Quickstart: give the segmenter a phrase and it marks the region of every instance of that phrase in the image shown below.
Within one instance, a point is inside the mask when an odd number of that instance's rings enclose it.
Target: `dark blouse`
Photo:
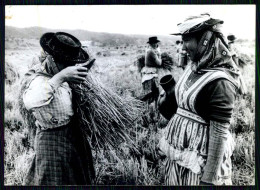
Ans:
[[[147,51],[145,57],[145,66],[152,67],[159,67],[161,64],[161,58],[160,54],[158,54],[155,52],[156,51],[151,49]]]
[[[231,117],[235,99],[236,92],[236,88],[231,82],[226,79],[218,79],[209,83],[205,86],[202,89],[198,94],[196,99],[195,108],[199,116],[200,116],[207,121],[211,120],[221,122],[230,122]],[[167,119],[171,119],[172,115],[176,112],[177,108],[176,98],[174,94],[166,95],[165,93],[160,96],[159,101],[159,110],[163,116]],[[187,84],[186,88],[189,88],[191,84],[199,78],[201,74],[192,73],[187,81],[191,81]],[[165,101],[161,101],[160,99],[164,99],[165,97]]]
[[[207,121],[211,120],[221,122],[230,122],[231,117],[233,108],[234,108],[234,104],[236,92],[235,86],[229,81],[225,79],[220,79],[213,81],[204,87],[198,95],[195,105],[195,108],[198,113],[201,117]]]

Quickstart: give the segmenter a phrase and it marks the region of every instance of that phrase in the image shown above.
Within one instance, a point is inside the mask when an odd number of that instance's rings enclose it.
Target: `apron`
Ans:
[[[191,66],[189,65],[175,87],[175,94],[178,106],[176,114],[172,117],[167,126],[166,131],[166,140],[170,146],[170,149],[173,156],[171,159],[167,158],[165,170],[165,181],[166,185],[199,185],[203,171],[203,167],[206,162],[208,150],[209,132],[209,123],[199,116],[195,109],[196,98],[201,89],[210,82],[220,78],[229,79],[228,75],[221,71],[209,71],[199,76],[193,80],[188,80],[190,75],[192,74]],[[230,133],[221,168],[218,174],[219,184],[231,185],[231,161],[230,157],[232,153],[233,143],[231,134]]]

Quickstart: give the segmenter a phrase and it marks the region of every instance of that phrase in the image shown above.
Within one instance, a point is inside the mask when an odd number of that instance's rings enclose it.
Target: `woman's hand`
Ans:
[[[57,87],[61,85],[64,81],[65,82],[79,83],[84,81],[87,75],[88,69],[84,67],[80,66],[70,66],[65,68],[58,73],[53,76],[49,81],[52,84]]]
[[[159,142],[156,148],[157,152],[159,155],[159,156],[164,158],[165,156],[166,158],[166,154],[168,145],[164,137],[162,137],[159,141]]]
[[[85,80],[85,79],[87,75],[88,69],[84,67],[80,66],[71,66],[69,67],[68,67],[64,69],[58,73],[56,74],[61,78],[63,82],[72,82],[79,83]]]

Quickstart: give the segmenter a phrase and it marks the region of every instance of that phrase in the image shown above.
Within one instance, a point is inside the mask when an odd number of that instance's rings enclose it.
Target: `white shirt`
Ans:
[[[26,109],[31,110],[36,119],[36,125],[40,126],[41,129],[53,128],[65,125],[69,123],[71,118],[74,114],[72,107],[72,93],[70,88],[67,82],[62,83],[59,87],[57,84],[54,84],[49,81],[50,77],[44,76],[38,76],[32,80],[28,87],[25,91],[23,95],[23,99]]]

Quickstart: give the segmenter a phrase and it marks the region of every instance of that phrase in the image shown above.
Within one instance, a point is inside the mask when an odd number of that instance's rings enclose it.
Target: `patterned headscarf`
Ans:
[[[195,56],[198,59],[192,63],[194,72],[195,71],[202,71],[200,72],[211,70],[219,70],[223,71],[229,75],[233,79],[232,81],[238,88],[240,85],[239,83],[240,73],[235,63],[232,58],[232,54],[230,52],[222,34],[222,33],[214,31],[214,28],[213,30],[209,30],[205,31],[198,46],[198,50]]]
[[[178,25],[180,33],[178,34],[184,35],[195,36],[198,32],[202,33],[202,37],[198,43],[197,52],[196,52],[194,61],[192,61],[192,67],[193,71],[198,72],[205,72],[215,70],[219,70],[223,71],[229,75],[231,79],[233,84],[239,88],[241,87],[241,78],[240,73],[235,63],[232,58],[232,55],[229,50],[228,45],[220,29],[221,24],[223,24],[223,21],[216,19],[212,19],[209,14],[204,14],[197,16],[188,18],[182,23]]]
[[[34,58],[32,63],[30,67],[32,68],[25,74],[25,78],[34,74],[39,74],[49,76],[51,77],[58,73],[59,71],[55,62],[52,56],[50,55],[46,52],[42,50],[39,56],[38,56]]]
[[[51,56],[43,51],[42,51],[40,55],[34,58],[32,63],[31,65],[31,69],[28,70],[21,81],[22,90],[22,94],[24,90],[28,88],[31,81],[36,77],[40,75],[51,77],[55,75],[55,74],[59,72],[57,67],[52,57],[53,56]]]

